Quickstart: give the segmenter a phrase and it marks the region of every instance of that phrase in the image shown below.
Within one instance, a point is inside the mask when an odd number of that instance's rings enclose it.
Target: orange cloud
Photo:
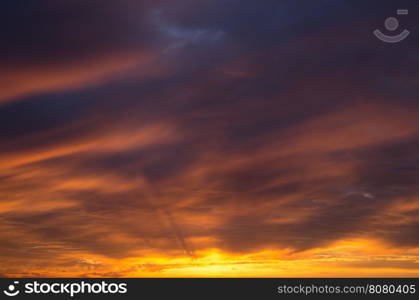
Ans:
[[[338,48],[329,46],[338,36],[336,26],[315,28],[308,33],[287,38],[287,43],[275,42],[270,35],[279,33],[261,17],[249,35],[248,20],[254,4],[232,1],[233,13],[242,16],[232,23],[218,14],[219,4],[216,0],[204,8],[199,1],[189,1],[159,10],[160,1],[150,6],[140,1],[122,0],[111,4],[81,1],[44,7],[49,30],[37,30],[37,37],[55,37],[54,42],[45,46],[22,48],[27,43],[26,26],[16,28],[22,39],[8,38],[15,52],[0,56],[0,61],[8,62],[0,72],[0,155],[0,271],[3,276],[66,277],[161,277],[419,276],[419,267],[417,154],[419,150],[417,121],[419,112],[415,97],[417,87],[395,81],[385,69],[392,67],[391,76],[405,71],[409,60],[393,63],[375,54],[374,49],[354,43],[359,37],[352,24],[345,24],[345,39]],[[78,16],[83,32],[75,30],[74,16]],[[280,23],[278,31],[290,25]]]
[[[0,73],[0,84],[4,87],[0,93],[0,102],[9,102],[21,98],[39,94],[51,93],[61,91],[66,91],[100,85],[119,78],[123,73],[132,72],[138,73],[137,69],[143,69],[144,76],[155,76],[149,69],[148,65],[154,57],[149,53],[141,53],[139,54],[129,53],[98,57],[73,64],[67,63],[54,64],[42,66],[30,65],[24,68],[18,67],[7,69],[3,69]]]

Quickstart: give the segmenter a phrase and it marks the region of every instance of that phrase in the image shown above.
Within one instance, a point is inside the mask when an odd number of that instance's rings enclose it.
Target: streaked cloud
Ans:
[[[417,57],[414,40],[408,46],[387,51],[359,32],[360,24],[369,24],[375,19],[356,1],[350,5],[344,1],[296,4],[292,1],[267,1],[264,6],[248,1],[190,1],[184,0],[174,3],[124,0],[112,3],[73,1],[65,5],[45,0],[36,5],[4,4],[4,11],[15,17],[2,18],[3,24],[17,24],[17,28],[8,30],[6,41],[14,51],[0,50],[0,60],[5,66],[0,72],[0,149],[0,272],[5,276],[154,277],[211,276],[415,276],[419,275],[418,196],[419,105],[416,100],[418,71],[413,67]],[[48,41],[40,44],[30,42],[31,32],[35,39]],[[380,1],[383,11],[391,6],[389,1]],[[20,16],[27,16],[27,20],[15,21]],[[160,13],[160,23],[156,21],[156,11]]]

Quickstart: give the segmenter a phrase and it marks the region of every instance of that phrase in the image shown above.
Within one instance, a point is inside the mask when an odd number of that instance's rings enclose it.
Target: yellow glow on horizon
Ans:
[[[224,252],[217,249],[210,249],[203,251],[198,251],[195,258],[184,256],[163,256],[156,253],[145,253],[140,257],[136,257],[119,260],[93,256],[84,258],[86,265],[90,265],[85,272],[76,271],[71,274],[67,273],[51,275],[58,277],[65,276],[86,276],[90,271],[92,275],[103,274],[104,277],[139,277],[154,278],[229,277],[389,277],[393,276],[404,277],[419,277],[419,268],[403,268],[403,262],[408,261],[415,263],[419,262],[419,249],[413,249],[409,250],[410,255],[403,255],[403,250],[389,248],[379,242],[366,239],[341,240],[328,247],[298,253],[294,253],[289,250],[267,250],[245,254],[237,254]]]

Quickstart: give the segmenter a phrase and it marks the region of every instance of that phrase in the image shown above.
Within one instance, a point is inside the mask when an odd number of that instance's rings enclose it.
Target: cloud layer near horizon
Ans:
[[[368,12],[375,5],[354,1],[265,1],[264,5],[249,1],[130,1],[70,1],[66,4],[43,0],[35,4],[4,3],[0,18],[7,47],[0,50],[0,212],[0,272],[6,276],[207,276],[252,276],[346,274],[417,275],[419,254],[419,172],[418,79],[416,44],[413,39],[392,48],[374,41],[370,30],[395,10],[389,1],[379,1],[381,9]]]

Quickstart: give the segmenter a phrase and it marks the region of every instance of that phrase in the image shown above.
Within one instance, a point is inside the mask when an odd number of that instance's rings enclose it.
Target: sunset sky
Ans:
[[[65,0],[4,1],[0,5],[0,277],[308,277],[419,276],[419,1],[361,0]],[[383,22],[400,8],[409,9],[409,16],[399,16],[400,28],[413,32],[405,42],[390,45],[380,42],[371,34],[376,28],[385,31]]]

